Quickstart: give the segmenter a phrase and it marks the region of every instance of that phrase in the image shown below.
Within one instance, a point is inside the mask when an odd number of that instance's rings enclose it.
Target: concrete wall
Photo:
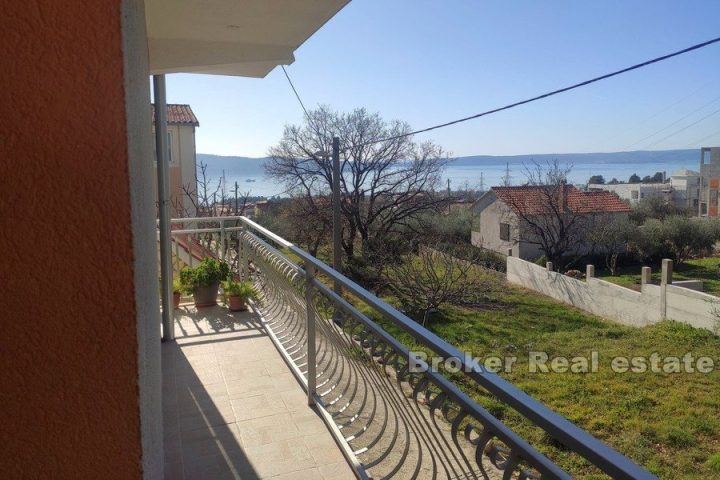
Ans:
[[[146,58],[143,2],[114,0],[95,2],[69,0],[61,2],[4,2],[0,25],[3,36],[0,48],[3,114],[0,118],[0,158],[4,165],[0,206],[0,247],[4,260],[0,274],[2,345],[0,349],[0,403],[4,412],[0,432],[0,469],[3,478],[142,478],[145,468],[153,469],[156,478],[162,478],[162,438],[141,427],[145,402],[152,401],[147,386],[159,368],[159,337],[141,338],[149,327],[158,330],[156,273],[151,260],[138,272],[138,262],[148,261],[149,254],[135,250],[148,246],[153,219],[137,209],[147,209],[147,183],[135,184],[134,180],[150,172],[149,142],[134,142],[150,132],[148,85]],[[155,435],[155,453],[143,450],[144,442]],[[160,385],[156,382],[154,402],[159,407]],[[158,425],[162,417],[156,407],[152,422]],[[156,456],[145,463],[144,454]]]
[[[667,288],[665,297],[666,309],[665,318],[674,320],[714,331],[717,327],[716,320],[712,314],[713,302],[720,301],[717,297],[678,286],[670,285],[665,286],[649,284],[643,284],[641,293],[592,277],[582,280],[578,280],[515,257],[507,257],[507,281],[537,291],[557,300],[574,306],[599,316],[632,326],[644,326],[659,322],[663,319],[663,288]]]

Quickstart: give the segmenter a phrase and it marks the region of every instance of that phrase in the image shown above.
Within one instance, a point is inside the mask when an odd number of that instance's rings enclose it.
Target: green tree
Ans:
[[[641,178],[635,173],[633,173],[629,178],[628,183],[634,184],[639,183],[641,182]]]
[[[593,251],[603,255],[606,268],[610,271],[612,276],[616,274],[618,258],[625,251],[629,240],[637,235],[637,225],[624,218],[619,218],[615,216],[606,214],[596,216],[587,231],[586,240],[591,246]]]
[[[603,176],[601,175],[592,175],[588,181],[589,184],[605,184],[605,180]]]

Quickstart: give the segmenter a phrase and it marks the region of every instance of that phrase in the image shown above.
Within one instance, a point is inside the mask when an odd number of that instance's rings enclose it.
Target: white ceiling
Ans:
[[[150,74],[187,72],[255,77],[265,77],[275,66],[291,64],[294,60],[293,52],[326,22],[347,4],[350,0],[145,0],[147,30],[150,58]]]

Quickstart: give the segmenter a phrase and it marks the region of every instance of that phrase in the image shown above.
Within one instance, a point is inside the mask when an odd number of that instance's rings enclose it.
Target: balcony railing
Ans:
[[[419,372],[410,368],[412,352],[369,317],[380,318],[408,333],[420,347],[438,357],[459,359],[462,372],[474,386],[516,411],[554,440],[616,479],[651,479],[656,477],[500,377],[466,361],[458,350],[399,311],[301,249],[245,217],[214,218],[174,219],[172,223],[183,228],[172,231],[177,256],[183,251],[192,259],[211,253],[231,263],[238,277],[254,282],[262,297],[256,309],[262,314],[268,333],[324,420],[359,478],[471,478],[564,479],[573,477],[532,446],[441,373],[432,371],[418,358],[411,363],[423,366]],[[339,284],[346,295],[340,296],[326,284]]]

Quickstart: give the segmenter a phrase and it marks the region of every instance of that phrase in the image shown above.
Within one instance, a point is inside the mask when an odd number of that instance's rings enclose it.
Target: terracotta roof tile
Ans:
[[[168,116],[168,124],[199,126],[199,122],[190,106],[186,104],[167,104]],[[153,103],[152,107],[153,123],[155,118],[155,107]]]
[[[515,187],[491,187],[498,198],[517,212],[524,214],[541,214],[548,211],[548,195],[560,195],[560,188],[536,186],[517,186]],[[570,185],[564,185],[564,192],[566,200],[566,207],[569,211],[577,213],[613,213],[630,212],[631,208],[614,193],[606,191],[583,192]]]

